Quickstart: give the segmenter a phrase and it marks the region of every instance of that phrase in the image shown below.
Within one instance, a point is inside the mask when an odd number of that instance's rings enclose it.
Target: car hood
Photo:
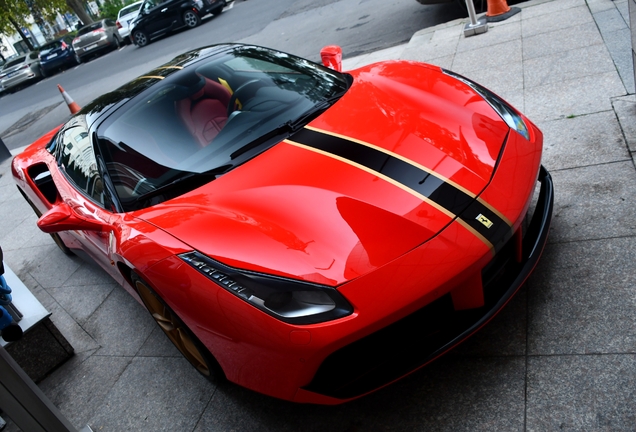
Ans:
[[[484,100],[464,84],[442,73],[439,68],[415,63],[379,63],[352,72],[352,87],[337,103],[297,133],[222,177],[180,197],[134,213],[138,217],[162,229],[199,251],[230,266],[336,286],[374,270],[429,240],[450,223],[461,209],[443,201],[456,195],[472,200],[488,185],[509,128]]]

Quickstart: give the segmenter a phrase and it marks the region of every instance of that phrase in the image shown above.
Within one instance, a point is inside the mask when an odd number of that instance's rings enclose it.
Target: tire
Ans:
[[[135,44],[139,47],[143,47],[149,44],[149,39],[147,35],[142,31],[135,31],[133,35],[133,40]]]
[[[190,10],[186,10],[183,15],[183,21],[185,26],[189,28],[193,28],[198,26],[200,24],[201,20],[199,16],[194,11]]]
[[[131,276],[132,284],[147,309],[158,325],[174,345],[192,366],[202,375],[209,380],[214,380],[223,379],[225,376],[219,364],[205,347],[183,322],[153,289],[139,276],[135,273],[131,271]]]
[[[40,68],[40,72],[41,78],[46,78],[48,76],[45,70],[46,69]]]
[[[50,235],[58,247],[65,255],[69,256],[73,256],[75,255],[73,251],[66,246],[60,236],[56,233],[55,233],[50,234]]]
[[[77,64],[78,65],[82,63],[82,60],[80,56],[76,54],[75,55],[75,60]]]
[[[121,48],[121,43],[118,37],[114,37],[114,42],[115,46],[114,50],[117,50]]]

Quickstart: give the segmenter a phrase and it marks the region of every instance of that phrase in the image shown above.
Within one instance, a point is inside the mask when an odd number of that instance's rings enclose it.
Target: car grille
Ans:
[[[550,176],[542,167],[543,183],[535,210],[528,213],[534,215],[523,239],[523,259],[520,264],[515,258],[515,236],[508,242],[482,271],[485,305],[480,308],[458,311],[454,310],[450,293],[444,296],[404,318],[332,353],[322,363],[310,384],[304,389],[339,399],[347,399],[359,396],[391,382],[431,361],[469,336],[484,324],[514,295],[536,264],[546,239],[552,212],[552,186]]]

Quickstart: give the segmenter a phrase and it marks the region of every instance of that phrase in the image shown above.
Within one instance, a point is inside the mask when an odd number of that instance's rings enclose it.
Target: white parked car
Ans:
[[[143,1],[139,1],[126,6],[119,11],[118,16],[116,23],[118,28],[119,35],[120,35],[122,40],[126,41],[126,43],[130,41],[129,37],[130,33],[130,25],[134,19],[138,16]]]

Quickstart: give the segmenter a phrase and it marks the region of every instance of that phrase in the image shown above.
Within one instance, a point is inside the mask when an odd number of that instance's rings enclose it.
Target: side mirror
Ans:
[[[341,72],[342,70],[342,47],[335,45],[330,45],[322,48],[320,53],[323,65],[336,71]]]
[[[99,231],[105,231],[109,230],[109,226],[97,220],[92,220],[78,214],[71,209],[71,207],[64,203],[56,204],[56,205],[40,217],[37,223],[39,229],[46,233],[55,233],[70,230]]]

